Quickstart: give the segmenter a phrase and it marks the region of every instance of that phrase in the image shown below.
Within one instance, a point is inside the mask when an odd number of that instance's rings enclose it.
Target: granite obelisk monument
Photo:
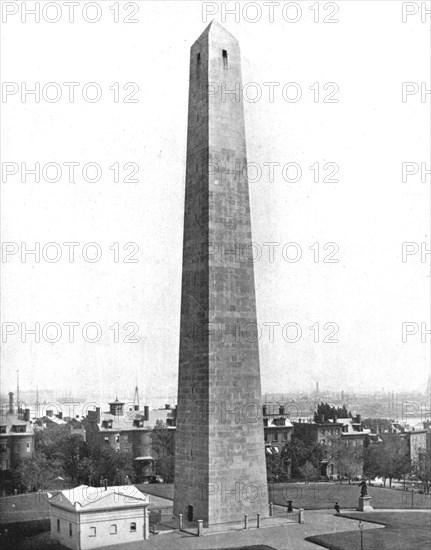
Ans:
[[[261,402],[261,390],[251,229],[242,89],[240,51],[238,41],[217,22],[212,22],[191,48],[184,228],[177,425],[176,436],[174,515],[182,514],[188,521],[204,520],[204,526],[244,520],[244,513],[253,521],[258,513],[268,516],[268,501]]]

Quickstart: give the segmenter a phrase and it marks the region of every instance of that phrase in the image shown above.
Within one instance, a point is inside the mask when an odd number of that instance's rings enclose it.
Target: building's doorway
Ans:
[[[189,522],[193,522],[193,506],[190,505],[188,506],[187,519]]]

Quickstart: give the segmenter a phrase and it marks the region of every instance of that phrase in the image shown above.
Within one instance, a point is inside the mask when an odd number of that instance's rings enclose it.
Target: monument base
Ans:
[[[370,505],[371,497],[369,496],[365,496],[363,497],[359,497],[359,504],[357,510],[360,511],[364,512],[373,511],[373,507]]]

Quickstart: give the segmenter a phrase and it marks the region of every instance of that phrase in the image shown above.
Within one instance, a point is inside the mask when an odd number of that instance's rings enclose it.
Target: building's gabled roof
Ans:
[[[149,503],[149,497],[138,490],[134,485],[124,486],[111,486],[106,488],[102,487],[93,487],[81,485],[72,489],[60,491],[53,495],[48,494],[50,504],[76,511],[87,511],[100,510],[108,508],[122,508],[133,507],[139,505],[144,505]]]

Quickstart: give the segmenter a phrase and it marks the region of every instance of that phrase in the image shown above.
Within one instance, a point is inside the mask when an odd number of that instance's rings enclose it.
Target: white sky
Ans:
[[[243,83],[260,83],[263,97],[256,103],[245,101],[248,160],[263,168],[261,180],[250,184],[253,238],[262,247],[263,257],[255,264],[258,316],[263,332],[260,347],[263,392],[310,390],[318,379],[321,390],[350,388],[423,389],[429,372],[429,335],[423,344],[419,333],[402,342],[402,322],[424,323],[429,330],[429,261],[421,262],[419,253],[401,262],[402,242],[429,243],[429,183],[416,174],[401,182],[401,162],[426,162],[429,170],[429,135],[430,94],[421,102],[420,91],[402,103],[402,82],[425,82],[430,89],[429,16],[423,24],[419,12],[402,23],[402,1],[338,1],[338,23],[313,22],[312,2],[299,2],[303,12],[296,24],[284,21],[280,6],[274,8],[275,20],[271,24],[265,6],[261,20],[254,23],[228,16],[224,22],[220,5],[215,16],[241,42]],[[2,80],[34,87],[34,83],[59,82],[64,96],[56,103],[10,95],[2,105],[3,162],[48,163],[97,162],[104,172],[99,182],[84,182],[79,167],[75,183],[68,183],[66,171],[58,183],[21,181],[19,172],[2,183],[2,241],[33,244],[79,242],[74,263],[68,263],[66,247],[59,263],[20,261],[18,253],[2,264],[3,323],[81,323],[71,344],[65,326],[59,343],[22,341],[19,332],[2,345],[1,391],[13,390],[18,367],[22,389],[49,387],[72,393],[98,392],[107,399],[117,394],[132,396],[136,379],[145,398],[164,398],[176,394],[178,360],[189,48],[206,26],[201,2],[142,1],[119,5],[121,19],[137,5],[136,24],[113,23],[112,1],[100,2],[101,20],[93,25],[82,19],[82,1],[71,24],[64,3],[59,23],[20,21],[20,12],[2,24]],[[114,263],[110,245],[117,243],[134,242],[139,245],[138,263]],[[295,344],[284,341],[280,326],[275,329],[275,342],[269,343],[267,322],[300,324],[303,337]],[[314,182],[310,165],[335,161],[339,166],[338,183]],[[333,242],[339,246],[338,263],[314,263],[311,244]],[[138,343],[114,343],[110,326],[130,322],[139,324]],[[280,168],[275,168],[275,181],[269,182],[268,162],[300,164],[303,177],[296,183],[285,182]],[[138,163],[138,183],[113,182],[112,164]],[[126,82],[138,83],[137,103],[115,103],[110,88],[117,81],[121,91]],[[316,104],[310,86],[334,81],[339,86],[338,103],[323,103],[324,90]],[[280,254],[281,246],[292,241],[300,245],[304,254],[298,263],[287,263]],[[97,264],[83,261],[81,254],[83,244],[97,241],[104,255]],[[98,82],[104,94],[95,104],[82,100],[81,90],[87,82]],[[289,81],[300,84],[303,97],[296,103],[285,102],[280,89]],[[103,337],[95,344],[83,340],[81,327],[88,322],[99,323]],[[328,321],[339,324],[338,343],[322,343]],[[64,82],[79,82],[76,102],[69,103]],[[266,242],[280,242],[273,264],[268,261]],[[270,102],[266,82],[279,82],[274,102]],[[321,328],[320,341],[315,344],[310,326],[318,322]],[[333,10],[326,2],[320,2],[320,20]],[[244,16],[254,18],[253,6]],[[286,16],[294,18],[294,6]]]

